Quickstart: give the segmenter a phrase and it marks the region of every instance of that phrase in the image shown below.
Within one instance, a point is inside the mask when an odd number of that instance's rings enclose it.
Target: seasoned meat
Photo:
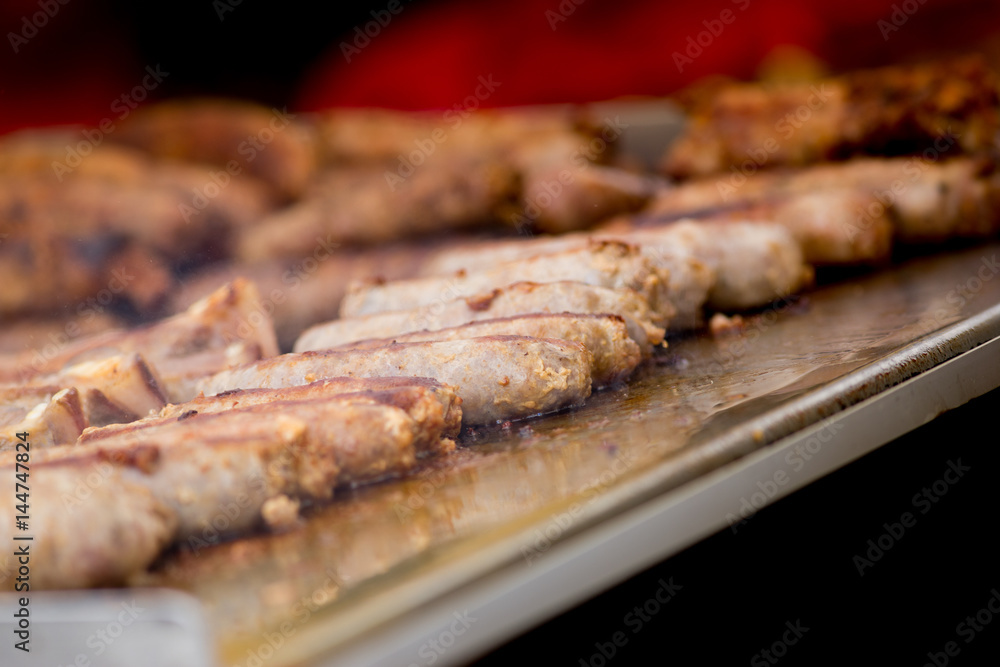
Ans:
[[[337,485],[371,480],[404,471],[416,462],[415,440],[442,434],[443,422],[417,423],[404,410],[391,405],[320,399],[262,404],[127,429],[117,428],[106,438],[94,438],[77,446],[49,448],[32,457],[32,471],[68,461],[87,468],[92,462],[106,460],[129,468],[129,474],[142,483],[178,515],[181,536],[206,527],[221,504],[253,490],[257,507],[232,519],[235,532],[252,528],[258,521],[260,503],[279,492],[305,498],[329,498]],[[11,465],[12,452],[0,453],[0,465]]]
[[[316,167],[315,143],[309,125],[284,109],[269,109],[249,102],[215,99],[168,101],[144,107],[129,115],[109,138],[141,149],[160,158],[206,163],[220,168],[237,182],[244,174],[259,179],[287,198],[300,195]]]
[[[664,261],[677,256],[682,248],[709,267],[715,278],[706,297],[706,303],[710,310],[740,310],[760,307],[800,290],[811,282],[813,273],[797,243],[785,229],[777,225],[749,223],[715,224],[678,223],[658,228],[639,228],[625,237],[640,244],[650,256],[662,255]],[[693,295],[699,295],[702,282],[694,282]],[[693,305],[695,296],[677,301]],[[686,286],[678,284],[678,292]]]
[[[30,175],[57,179],[61,177],[66,178],[70,173],[82,178],[93,178],[125,184],[140,184],[146,178],[151,165],[147,157],[140,152],[125,146],[117,146],[108,143],[93,147],[89,154],[77,161],[70,172],[63,173],[56,161],[65,161],[70,147],[75,146],[83,137],[80,128],[40,128],[17,131],[0,137],[0,173],[5,177]]]
[[[191,263],[220,257],[228,252],[230,241],[240,228],[261,217],[275,205],[262,187],[236,180],[221,187],[209,168],[189,164],[157,163],[138,152],[104,143],[70,166],[65,165],[67,147],[81,142],[78,135],[59,144],[30,135],[0,140],[0,154],[10,144],[14,144],[13,154],[0,162],[0,233],[5,236],[0,248],[0,279],[7,288],[0,293],[0,314],[43,314],[72,309],[78,315],[104,312],[110,307],[126,307],[145,316],[157,316],[174,284],[173,270],[187,268]]]
[[[935,243],[954,238],[988,238],[996,235],[1000,228],[1000,175],[991,162],[966,159],[956,159],[929,165],[908,164],[903,167],[904,174],[909,170],[903,191],[896,196],[896,182],[888,184],[885,190],[874,193],[880,204],[889,199],[888,212],[893,222],[895,236],[900,242],[917,243]],[[873,213],[869,211],[856,222],[856,226],[863,227]],[[914,179],[912,170],[922,168],[920,176]]]
[[[390,405],[402,409],[423,427],[427,437],[414,443],[418,453],[439,453],[443,442],[447,447],[451,441],[441,439],[458,437],[461,423],[461,402],[453,388],[427,378],[352,378],[342,377],[321,380],[298,386],[276,389],[259,388],[233,390],[210,396],[202,396],[184,403],[167,405],[157,415],[129,423],[87,429],[78,440],[78,444],[89,444],[117,435],[155,426],[160,426],[185,420],[196,414],[204,415],[272,403],[321,399],[335,401],[345,405],[356,404],[375,404]]]
[[[652,348],[643,334],[639,342],[630,338],[624,318],[617,315],[591,314],[582,315],[567,313],[551,314],[537,313],[527,315],[486,320],[434,331],[420,331],[383,339],[372,339],[345,344],[337,349],[373,349],[396,343],[431,341],[461,340],[492,335],[513,335],[568,340],[580,343],[591,353],[593,361],[591,373],[594,386],[600,388],[626,379],[641,361],[644,348],[647,355],[651,353]]]
[[[370,282],[354,285],[341,303],[341,318],[444,303],[468,297],[520,281],[540,282],[571,281],[602,287],[634,289],[659,315],[657,325],[665,325],[674,311],[668,292],[669,272],[652,262],[636,247],[617,241],[601,241],[586,244],[582,247],[499,264],[475,270],[463,271],[451,276],[431,277],[374,284]]]
[[[30,384],[35,386],[73,388],[79,392],[82,408],[87,424],[94,426],[131,421],[163,408],[166,401],[162,388],[162,383],[141,355],[133,353],[77,363],[55,373],[32,378]]]
[[[812,273],[792,235],[780,226],[763,222],[719,225],[684,221],[654,225],[652,219],[621,217],[594,232],[502,242],[485,242],[453,245],[436,252],[422,269],[428,273],[460,271],[464,268],[517,260],[582,247],[597,242],[615,240],[637,245],[645,259],[669,273],[668,298],[677,310],[669,325],[674,331],[698,327],[703,321],[703,308],[746,309],[762,306],[798,290],[809,283]]]
[[[544,233],[559,233],[586,229],[609,217],[638,210],[650,200],[656,189],[653,180],[615,167],[593,164],[573,167],[568,156],[565,161],[548,168],[526,169],[523,181],[524,221],[514,217],[514,226],[524,228],[524,222]]]
[[[71,367],[81,367],[88,373],[95,373],[93,363],[114,356],[137,353],[146,360],[157,377],[157,383],[169,400],[182,401],[194,396],[193,384],[199,377],[227,368],[277,354],[278,350],[268,310],[253,284],[243,279],[237,279],[190,306],[187,311],[157,323],[126,331],[118,330],[76,338],[47,355],[21,354],[14,365],[0,366],[0,382],[22,381],[37,375],[33,383],[59,383],[58,377],[67,373]],[[135,415],[145,416],[145,410]],[[90,382],[87,386],[100,387]]]
[[[106,149],[99,147],[76,168],[61,175],[50,167],[43,171],[10,173],[0,180],[0,221],[6,221],[16,233],[8,241],[24,239],[38,244],[39,251],[53,244],[40,244],[44,239],[30,234],[30,230],[45,230],[51,241],[83,243],[83,253],[100,254],[116,250],[123,238],[154,250],[170,260],[183,261],[188,254],[224,250],[228,234],[246,227],[274,207],[274,203],[257,184],[235,180],[220,188],[211,169],[184,163],[155,163],[141,156],[131,158],[138,176],[126,178],[92,174],[81,167]]]
[[[768,199],[750,200],[723,207],[675,211],[670,203],[654,203],[649,210],[635,217],[633,222],[638,226],[666,225],[675,221],[695,219],[708,224],[732,222],[758,222],[785,227],[801,248],[807,261],[819,265],[849,265],[881,263],[888,259],[892,247],[894,222],[888,210],[881,206],[873,195],[850,187],[793,194],[778,193]]]
[[[566,232],[588,228],[605,218],[639,209],[651,198],[659,182],[655,179],[604,164],[614,153],[615,142],[622,129],[611,119],[599,132],[596,127],[585,133],[564,133],[549,135],[530,142],[519,142],[509,154],[522,177],[521,207],[509,219],[512,226],[522,232],[533,229],[548,233]]]
[[[8,322],[0,330],[0,368],[9,368],[25,361],[31,368],[40,369],[45,368],[47,358],[56,355],[66,345],[79,338],[121,328],[124,324],[121,320],[110,315],[93,312],[82,316],[75,314],[63,317],[23,318]]]
[[[200,387],[206,395],[238,388],[266,387],[277,388],[305,384],[322,378],[344,376],[369,377],[388,376],[431,377],[454,388],[462,400],[463,425],[518,419],[581,404],[591,392],[591,355],[581,344],[567,341],[510,336],[489,336],[465,340],[401,343],[368,350],[330,350],[283,355],[219,373],[201,383]]]
[[[377,164],[388,181],[394,185],[422,169],[450,172],[457,166],[483,160],[511,169],[517,179],[516,203],[506,208],[502,221],[524,232],[533,228],[551,233],[586,228],[608,216],[640,208],[652,195],[653,183],[647,178],[605,165],[614,154],[615,143],[623,131],[618,118],[599,121],[583,109],[566,106],[548,109],[487,111],[473,112],[456,124],[437,115],[405,113],[376,109],[341,109],[319,115],[316,120],[326,160],[332,164]]]
[[[72,443],[77,439],[87,424],[78,392],[75,388],[63,389],[56,387],[18,387],[14,388],[0,388],[0,451],[13,450],[18,441],[16,434],[28,432],[32,446],[37,449]]]
[[[126,334],[114,346],[130,345],[144,352],[161,375],[167,398],[175,402],[192,398],[196,393],[193,387],[197,379],[213,372],[277,354],[278,348],[267,302],[262,300],[255,286],[247,281],[239,279],[223,286],[182,313],[156,324]]]
[[[314,249],[304,259],[268,260],[250,263],[234,261],[214,264],[188,278],[174,294],[171,307],[174,312],[181,312],[222,285],[241,277],[251,280],[259,289],[262,309],[270,313],[281,350],[290,350],[296,338],[308,327],[337,317],[340,301],[352,280],[365,276],[392,279],[412,277],[432,246],[425,244],[399,244],[366,248],[343,248],[319,238]]]
[[[175,474],[159,482],[181,516],[181,530],[197,521],[195,508],[183,508],[185,496],[217,494],[223,492],[221,478],[209,494],[202,491],[196,465],[185,473],[180,452],[200,444],[223,454],[224,468],[253,464],[234,461],[243,446],[252,451],[254,442],[261,443],[259,453],[267,462],[278,461],[267,473],[274,475],[275,491],[310,498],[329,498],[337,485],[376,479],[387,474],[402,472],[415,465],[417,438],[427,442],[441,438],[444,425],[441,418],[418,424],[401,408],[383,403],[326,397],[317,399],[273,402],[205,414],[190,414],[182,418],[168,418],[159,423],[129,425],[133,428],[116,428],[105,438],[99,429],[87,433],[73,450],[89,448],[123,448],[131,450],[152,445],[160,448],[160,454],[177,454],[177,463],[182,466]],[[211,461],[213,452],[209,451],[199,464]]]
[[[797,194],[702,218],[705,222],[760,220],[772,222],[785,228],[799,244],[806,259],[815,265],[842,265],[881,264],[889,260],[895,235],[893,215],[872,194],[847,188]]]
[[[81,588],[122,585],[132,573],[144,570],[173,539],[177,523],[174,513],[139,480],[129,468],[116,465],[98,456],[43,465],[35,465],[39,455],[32,446],[30,470],[30,512],[27,531],[15,530],[15,519],[19,515],[13,485],[8,493],[0,494],[0,537],[9,547],[0,552],[0,573],[15,573],[19,568],[17,549],[26,545],[30,551],[30,590]],[[7,461],[0,469],[6,479],[12,480],[16,472],[14,462]],[[15,575],[2,578],[4,589],[14,591]],[[35,537],[32,541],[13,541],[14,535]],[[12,458],[12,451],[2,455]]]
[[[420,424],[399,407],[382,404],[364,404],[322,399],[263,404],[126,430],[88,444],[39,450],[31,456],[32,497],[33,525],[40,534],[50,535],[60,550],[46,548],[32,563],[32,574],[47,586],[70,587],[117,582],[145,567],[168,542],[224,532],[244,532],[260,524],[264,503],[276,497],[329,498],[335,486],[369,481],[408,470],[416,461],[415,442],[441,437],[444,422],[432,419]],[[6,512],[0,523],[0,536],[10,540],[14,515],[11,493],[0,504]],[[12,475],[14,452],[0,452],[0,470]]]
[[[560,281],[551,283],[520,282],[469,298],[410,309],[337,320],[314,326],[304,332],[296,343],[295,351],[333,347],[368,338],[389,338],[406,333],[425,330],[432,331],[476,321],[536,313],[608,313],[623,316],[629,329],[629,336],[638,341],[645,336],[649,345],[657,345],[663,340],[664,330],[652,323],[660,318],[642,297],[633,290],[622,288],[614,289],[598,287],[575,282]]]
[[[335,109],[317,114],[313,120],[317,128],[323,161],[328,164],[359,163],[379,163],[393,165],[428,141],[437,144],[435,154],[440,151],[450,158],[456,155],[486,155],[523,162],[545,150],[552,140],[589,138],[594,132],[593,121],[579,108],[564,106],[543,109],[484,110],[469,114],[458,123],[439,114],[402,112],[383,109]]]
[[[988,237],[1000,229],[1000,178],[987,161],[963,157],[930,161],[919,158],[861,159],[794,170],[778,170],[756,174],[735,188],[728,177],[699,179],[662,192],[636,220],[655,224],[688,217],[709,220],[729,219],[774,221],[788,228],[804,248],[808,261],[820,264],[851,264],[884,261],[888,256],[893,238],[905,242],[934,242],[956,237]]]
[[[443,163],[439,168],[416,169],[405,179],[399,177],[399,182],[388,182],[384,167],[357,167],[333,169],[321,173],[301,200],[266,217],[241,235],[236,252],[238,258],[248,261],[287,257],[298,257],[312,253],[320,239],[329,244],[388,242],[451,230],[476,228],[494,225],[517,192],[517,175],[507,166],[482,160]]]
[[[239,280],[218,290],[193,306],[186,312],[158,323],[129,331],[112,331],[75,339],[45,354],[21,353],[14,362],[0,366],[0,383],[29,383],[36,386],[74,387],[78,390],[88,424],[96,426],[133,420],[159,410],[167,400],[183,400],[195,396],[194,381],[210,373],[278,353],[270,320],[262,309],[254,285]]]
[[[778,86],[756,83],[739,83],[713,88],[710,95],[687,96],[690,121],[683,136],[669,149],[662,168],[669,175],[684,178],[728,171],[732,166],[755,170],[785,165],[796,166],[866,154],[915,154],[930,148],[947,132],[960,139],[954,152],[976,153],[992,149],[998,129],[998,80],[979,56],[927,64],[900,66],[854,72],[826,80]]]

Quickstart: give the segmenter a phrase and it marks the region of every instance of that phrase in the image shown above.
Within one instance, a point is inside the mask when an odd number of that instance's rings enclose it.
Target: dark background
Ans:
[[[786,623],[800,621],[808,630],[776,665],[931,665],[928,652],[941,653],[947,641],[955,641],[960,651],[956,657],[938,656],[939,665],[996,665],[1000,650],[1000,613],[971,640],[956,634],[956,625],[985,607],[993,589],[1000,591],[1000,542],[997,531],[1000,390],[994,390],[764,509],[733,532],[728,528],[498,649],[475,664],[482,667],[533,663],[544,646],[547,664],[577,667],[596,653],[595,642],[608,643],[616,631],[624,631],[628,641],[607,664],[723,665],[774,664],[754,656],[781,639]],[[860,576],[852,559],[886,531],[882,523],[895,523],[909,510],[917,520],[887,552]],[[657,593],[659,579],[672,579],[684,587],[635,635],[623,617]],[[925,515],[913,506],[912,497],[941,478],[949,462],[958,461],[971,468]]]

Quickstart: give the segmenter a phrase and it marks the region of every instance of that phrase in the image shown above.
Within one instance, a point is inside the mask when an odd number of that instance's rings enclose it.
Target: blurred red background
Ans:
[[[286,3],[178,2],[165,7],[107,0],[11,0],[0,5],[4,42],[0,50],[0,133],[27,126],[95,122],[113,116],[112,103],[141,83],[145,67],[159,64],[169,75],[148,99],[196,94],[237,96],[308,111],[336,105],[372,105],[406,109],[445,108],[461,103],[476,90],[478,76],[491,76],[498,84],[482,106],[596,100],[631,94],[665,95],[709,73],[749,78],[775,46],[795,45],[813,54],[835,71],[959,51],[982,50],[995,57],[1000,29],[1000,4],[992,0],[843,0],[838,1],[750,0],[609,2],[600,0],[529,0],[482,2],[382,0],[323,10],[293,8]]]

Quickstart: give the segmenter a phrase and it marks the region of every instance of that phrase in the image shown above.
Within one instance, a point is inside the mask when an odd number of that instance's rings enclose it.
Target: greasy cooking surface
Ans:
[[[867,364],[883,358],[927,334],[1000,303],[999,243],[909,261],[901,266],[815,290],[794,303],[782,304],[750,318],[742,335],[676,339],[625,386],[595,393],[581,410],[463,435],[460,451],[427,465],[412,478],[353,491],[339,490],[333,504],[307,513],[309,520],[285,534],[260,536],[214,546],[196,543],[167,556],[152,575],[137,583],[178,587],[192,592],[203,601],[225,664],[244,663],[266,633],[287,622],[287,642],[270,663],[315,654],[362,629],[406,611],[408,603],[442,592],[436,585],[457,586],[469,572],[545,557],[546,544],[538,529],[558,538],[625,509],[654,493],[663,492],[784,434],[773,431],[742,431],[739,427]],[[411,594],[373,610],[362,603],[373,596],[405,590]],[[555,530],[554,517],[575,502],[583,508],[571,525]],[[822,415],[802,413],[802,427]]]

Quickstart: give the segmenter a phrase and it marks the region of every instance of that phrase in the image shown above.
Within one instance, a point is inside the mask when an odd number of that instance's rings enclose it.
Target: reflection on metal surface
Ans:
[[[978,344],[984,332],[961,332],[923,347],[912,344],[949,325],[968,322],[1000,301],[1000,280],[982,280],[979,270],[1000,248],[994,244],[908,262],[900,267],[819,289],[794,302],[779,304],[749,318],[743,333],[718,338],[694,337],[675,340],[628,385],[595,394],[583,409],[464,435],[464,448],[444,461],[430,463],[414,477],[341,493],[331,505],[314,509],[306,523],[285,534],[260,536],[196,550],[182,549],[164,558],[157,570],[140,583],[186,589],[203,601],[225,664],[247,664],[264,651],[274,665],[312,657],[497,567],[521,559],[527,568],[543,557],[551,544],[807,426]],[[878,362],[912,346],[913,357],[895,357],[882,368]]]

